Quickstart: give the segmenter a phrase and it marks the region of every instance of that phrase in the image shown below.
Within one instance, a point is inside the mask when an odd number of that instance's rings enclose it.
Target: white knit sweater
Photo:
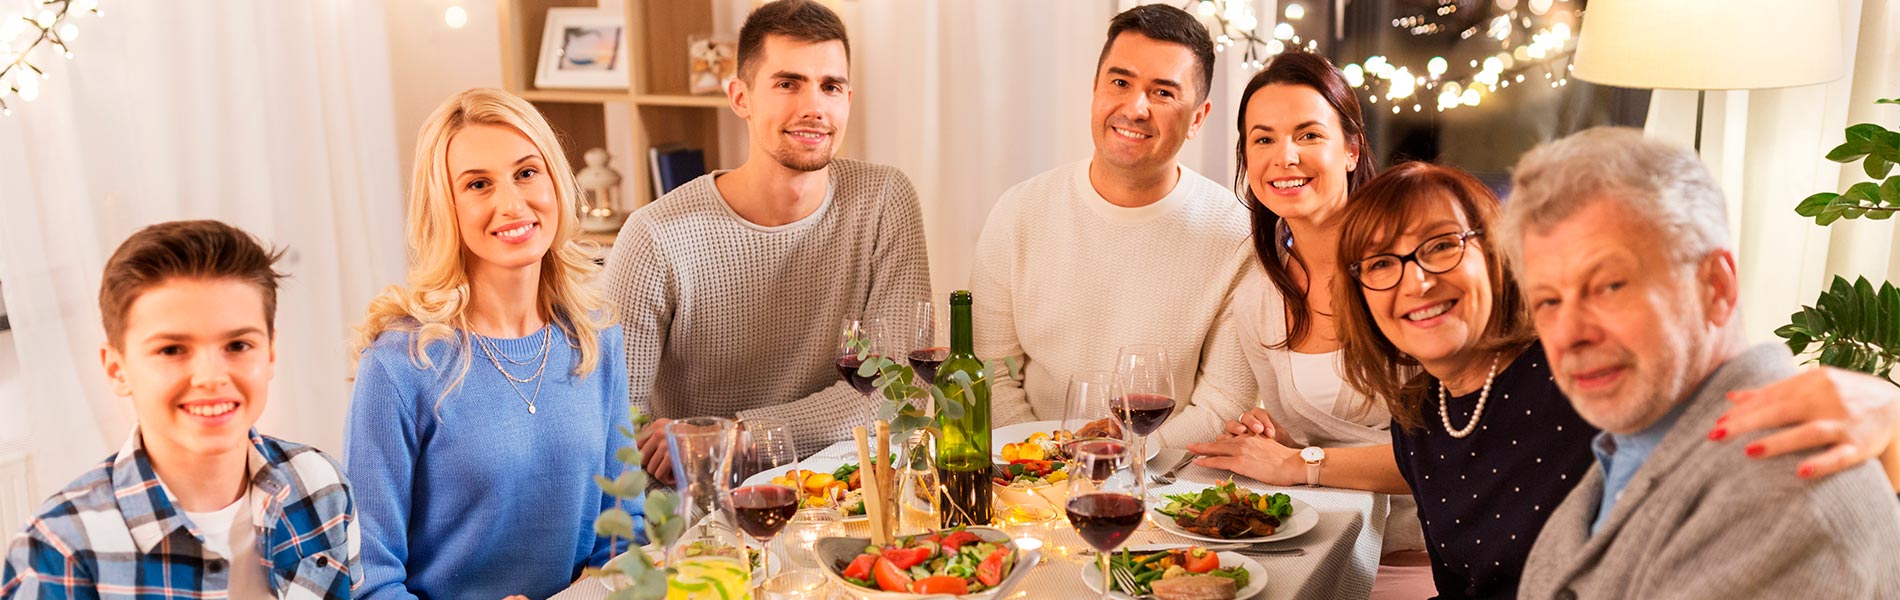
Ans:
[[[1170,448],[1214,438],[1224,423],[1256,405],[1256,385],[1238,342],[1228,300],[1250,257],[1248,212],[1230,190],[1182,166],[1176,188],[1158,202],[1138,208],[1117,207],[1100,196],[1089,181],[1087,160],[1045,172],[1008,190],[993,208],[978,243],[978,254],[972,277],[975,351],[984,360],[1013,356],[1022,362],[1022,382],[997,377],[992,389],[992,421],[997,425],[1063,418],[1069,376],[1086,370],[1112,370],[1122,346],[1147,342],[1167,347],[1174,369],[1176,412],[1155,438]]]
[[[831,164],[829,193],[821,206],[806,219],[769,228],[748,222],[732,211],[713,183],[723,171],[694,179],[633,214],[621,229],[600,282],[625,332],[630,395],[635,406],[662,419],[701,416],[779,418],[787,423],[803,454],[809,455],[834,442],[849,439],[852,426],[869,422],[876,405],[842,381],[836,365],[841,321],[850,312],[909,320],[916,301],[927,298],[930,287],[920,203],[908,179],[896,168],[840,158]]]

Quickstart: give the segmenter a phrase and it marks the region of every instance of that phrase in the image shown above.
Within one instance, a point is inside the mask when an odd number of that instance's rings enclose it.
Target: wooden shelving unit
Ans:
[[[533,85],[548,8],[561,7],[596,7],[596,0],[502,0],[498,3],[504,88],[536,104],[561,136],[571,163],[579,169],[585,149],[606,146],[605,108],[609,105],[631,106],[632,170],[621,175],[633,181],[634,197],[622,199],[623,209],[630,210],[653,200],[647,149],[662,144],[681,143],[704,151],[708,169],[733,167],[720,164],[719,121],[728,104],[725,95],[689,95],[687,45],[690,36],[714,34],[713,0],[625,0],[625,19],[629,51],[629,80],[626,90],[540,89]],[[726,30],[737,31],[736,24]]]

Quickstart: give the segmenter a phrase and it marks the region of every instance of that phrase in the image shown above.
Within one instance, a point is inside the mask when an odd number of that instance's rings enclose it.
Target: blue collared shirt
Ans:
[[[1593,535],[1608,519],[1621,493],[1655,448],[1659,445],[1691,403],[1684,401],[1644,430],[1628,435],[1613,434],[1607,431],[1597,434],[1591,448],[1604,472],[1603,494],[1597,513],[1590,530]]]
[[[228,592],[229,571],[234,568],[263,568],[269,572],[271,587],[278,597],[341,600],[352,598],[352,584],[360,580],[359,545],[350,492],[337,462],[315,449],[250,432],[249,485],[256,508],[258,554],[263,564],[237,565],[205,548],[203,530],[183,513],[156,475],[136,426],[120,451],[52,497],[23,532],[11,539],[0,574],[0,598],[26,599],[145,598],[223,598]]]

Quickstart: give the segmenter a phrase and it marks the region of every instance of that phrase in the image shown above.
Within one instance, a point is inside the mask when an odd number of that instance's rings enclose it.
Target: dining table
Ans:
[[[1174,484],[1150,486],[1149,496],[1194,492],[1230,479],[1240,486],[1257,491],[1284,493],[1310,506],[1319,516],[1317,524],[1297,537],[1238,550],[1267,573],[1267,584],[1253,599],[1286,600],[1362,600],[1370,595],[1380,560],[1384,525],[1391,506],[1388,495],[1356,490],[1304,486],[1290,487],[1272,486],[1224,471],[1189,465],[1179,471]],[[1084,566],[1093,562],[1092,549],[1060,518],[1047,533],[1048,543],[1041,547],[1042,558],[1031,573],[997,600],[1093,598],[1097,595],[1082,581]],[[802,460],[796,468],[828,473],[844,463],[858,463],[855,444],[846,440],[828,447]],[[1154,522],[1162,516],[1152,513],[1124,546],[1133,547],[1166,544],[1210,544],[1165,531]],[[610,590],[598,579],[582,579],[552,598],[556,600],[605,600]],[[1179,462],[1185,450],[1164,449],[1148,462],[1149,473],[1157,473]],[[868,528],[863,521],[846,521],[847,535],[868,537]],[[835,584],[829,598],[854,598],[859,597]],[[1275,552],[1296,549],[1304,552]]]

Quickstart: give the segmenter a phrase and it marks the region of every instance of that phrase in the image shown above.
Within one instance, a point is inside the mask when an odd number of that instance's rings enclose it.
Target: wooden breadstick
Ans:
[[[895,488],[894,473],[890,457],[890,426],[887,421],[878,420],[875,424],[879,449],[877,453],[877,473],[880,488],[888,495],[879,502],[892,510],[883,511],[881,523],[887,534],[893,537],[896,530],[896,509],[900,504],[894,501],[898,492]]]
[[[866,428],[862,426],[852,428],[860,460],[860,480],[866,512],[870,527],[870,537],[874,545],[882,546],[890,543],[885,531],[879,525],[882,512],[882,505],[880,491],[875,475],[873,455],[868,441]]]

